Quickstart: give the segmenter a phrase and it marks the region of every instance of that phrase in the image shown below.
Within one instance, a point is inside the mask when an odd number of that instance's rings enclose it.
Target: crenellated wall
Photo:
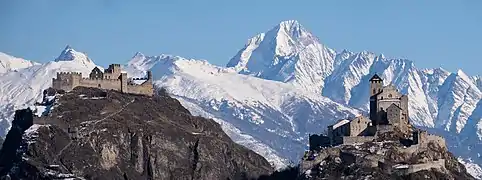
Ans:
[[[139,85],[133,83],[129,83],[129,80],[126,73],[121,73],[120,65],[116,64],[110,66],[104,74],[103,72],[104,77],[99,79],[98,76],[92,76],[92,73],[98,73],[98,69],[93,70],[90,77],[96,77],[98,78],[82,78],[82,73],[70,72],[61,72],[57,73],[57,77],[52,79],[52,87],[56,89],[62,89],[60,90],[70,91],[77,86],[90,87],[120,91],[125,93],[140,94],[152,96],[154,92],[152,81],[152,73],[148,71],[148,78],[135,78],[138,79],[145,79],[146,81]]]
[[[74,72],[59,72],[61,73],[57,73],[57,77],[52,79],[52,87],[57,88],[55,89],[71,90],[75,87],[79,85],[79,80],[82,79],[82,73]]]

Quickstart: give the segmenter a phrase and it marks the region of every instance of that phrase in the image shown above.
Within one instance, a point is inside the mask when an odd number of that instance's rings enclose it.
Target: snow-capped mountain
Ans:
[[[199,115],[214,119],[222,124],[225,131],[238,133],[228,133],[234,141],[244,145],[265,156],[272,163],[279,167],[286,162],[285,158],[293,160],[298,158],[307,144],[307,133],[320,131],[320,127],[325,127],[337,119],[356,115],[360,112],[334,102],[329,99],[310,92],[300,91],[290,84],[262,79],[246,75],[241,75],[230,68],[224,68],[211,65],[206,61],[187,59],[181,57],[168,55],[152,56],[141,56],[139,52],[128,64],[128,74],[135,74],[149,70],[162,77],[155,82],[156,86],[163,87],[193,113]],[[279,155],[284,158],[272,158]]]
[[[458,133],[464,128],[469,116],[475,112],[473,112],[477,104],[482,98],[482,93],[469,77],[463,72],[460,69],[457,73],[453,73],[447,77],[443,85],[439,88],[438,102],[439,112],[437,117],[436,126],[444,129],[448,131],[454,131]]]
[[[26,105],[35,103],[42,98],[42,91],[52,85],[52,78],[56,77],[56,72],[82,72],[84,77],[87,77],[90,72],[96,65],[84,54],[76,51],[69,47],[67,47],[56,60],[43,64],[35,64],[32,66],[14,71],[10,71],[5,73],[0,76],[0,102],[0,109],[2,109],[0,117],[7,119],[12,119],[13,110]],[[1,126],[0,135],[4,136],[11,124],[8,122],[2,121]]]
[[[1,52],[0,53],[0,74],[25,68],[30,67],[36,65],[40,64],[38,63],[20,58],[14,57]]]
[[[482,91],[482,76],[474,76],[473,79],[475,83],[479,89],[480,90]]]
[[[257,152],[279,167],[291,160],[296,162],[308,143],[308,134],[323,132],[327,125],[338,120],[366,113],[368,100],[368,80],[375,72],[382,77],[385,85],[392,83],[403,93],[409,94],[410,121],[417,126],[439,130],[441,134],[455,140],[448,141],[456,154],[466,159],[470,158],[474,163],[482,164],[481,153],[482,126],[481,83],[480,76],[469,77],[461,71],[451,73],[440,68],[430,69],[418,69],[412,61],[406,59],[388,58],[384,55],[370,52],[352,52],[345,50],[338,52],[322,45],[316,37],[296,21],[284,21],[267,32],[255,36],[228,62],[227,67],[220,67],[209,64],[206,60],[195,60],[170,55],[148,56],[138,52],[123,67],[129,76],[144,76],[146,70],[152,70],[156,86],[164,88],[194,114],[214,119],[233,140]],[[0,118],[8,119],[15,108],[26,103],[32,103],[40,98],[40,93],[50,85],[52,77],[59,71],[80,71],[86,76],[95,65],[85,54],[67,47],[55,61],[6,73],[0,77],[0,92],[0,99],[2,103]],[[471,139],[461,137],[477,137]]]
[[[227,67],[235,68],[239,73],[267,79],[280,81],[311,92],[321,92],[323,96],[346,106],[366,111],[368,107],[368,90],[369,84],[368,79],[374,74],[378,74],[385,80],[384,85],[393,84],[403,93],[409,95],[410,122],[420,127],[440,129],[449,133],[443,133],[448,136],[459,136],[461,131],[466,127],[465,133],[469,136],[482,137],[478,133],[479,129],[468,127],[482,122],[478,116],[479,110],[475,109],[482,97],[480,91],[482,81],[480,76],[469,77],[462,71],[451,73],[441,68],[429,69],[418,69],[412,61],[406,59],[388,58],[383,55],[370,52],[352,52],[345,50],[338,52],[318,43],[318,39],[295,21],[285,21],[271,30],[251,38],[245,46],[232,58]],[[292,75],[298,79],[308,80],[294,83],[293,78],[279,78],[278,74],[285,75]],[[303,48],[306,41],[311,42],[321,49],[316,50],[309,48]],[[319,54],[315,56],[288,56],[285,54],[303,54],[303,52]],[[454,147],[463,147],[477,142],[469,141],[464,141],[464,143]],[[321,62],[324,68],[320,68],[311,63]],[[479,155],[472,160],[478,163],[482,163]],[[284,68],[294,64],[301,68]],[[300,32],[306,36],[300,36],[295,33],[284,33],[288,32]],[[314,73],[318,80],[309,81]],[[299,73],[306,69],[309,74]],[[291,61],[283,61],[279,59],[288,59]],[[295,23],[296,27],[288,26]],[[280,41],[285,39],[289,41]]]
[[[322,45],[316,37],[305,29],[298,21],[291,20],[282,22],[268,32],[259,34],[249,40],[247,44],[228,62],[227,67],[232,67],[242,74],[247,74],[266,79],[295,84],[299,87],[312,92],[321,92],[325,78],[334,70],[334,51]]]

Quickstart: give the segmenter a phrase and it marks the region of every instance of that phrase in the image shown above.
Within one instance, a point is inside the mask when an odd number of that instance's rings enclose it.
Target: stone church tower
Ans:
[[[377,94],[381,93],[382,92],[383,84],[383,80],[376,74],[369,80],[370,82],[370,116],[369,118],[373,121],[373,125],[377,125],[379,120],[378,116],[377,115],[378,111],[377,104]]]
[[[370,118],[374,125],[393,125],[401,127],[405,127],[408,123],[408,97],[400,93],[394,85],[383,86],[383,80],[379,76],[375,74],[370,80]],[[402,129],[403,132],[405,129]]]

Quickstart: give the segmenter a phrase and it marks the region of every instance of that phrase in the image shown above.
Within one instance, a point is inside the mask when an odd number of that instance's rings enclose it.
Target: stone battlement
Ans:
[[[101,79],[87,78],[82,78],[82,80],[92,80],[99,81],[97,80],[108,81],[121,81],[121,79]]]
[[[147,73],[147,77],[137,78],[133,78],[131,79],[127,78],[127,73],[122,73],[120,64],[111,64],[108,69],[105,69],[103,73],[100,69],[96,67],[91,71],[88,78],[82,77],[82,73],[76,72],[58,72],[57,77],[52,79],[52,87],[55,89],[60,89],[66,91],[70,91],[74,88],[78,86],[89,87],[93,87],[102,89],[115,90],[120,91],[124,93],[139,94],[151,96],[153,95],[154,91],[152,83],[152,74],[149,70]],[[135,80],[146,80],[141,84],[134,84],[132,81]]]

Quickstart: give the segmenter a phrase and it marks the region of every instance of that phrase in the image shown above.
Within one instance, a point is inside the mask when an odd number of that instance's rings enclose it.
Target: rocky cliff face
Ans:
[[[247,179],[256,178],[263,174],[269,174],[272,170],[270,164],[261,156],[233,142],[222,130],[220,125],[211,120],[193,116],[176,100],[164,95],[153,97],[140,96],[123,94],[113,91],[104,91],[97,89],[79,87],[70,92],[57,96],[54,104],[47,105],[51,110],[39,118],[34,117],[32,127],[28,123],[22,123],[22,119],[29,119],[33,114],[23,113],[28,118],[19,118],[15,120],[2,149],[0,157],[1,172],[3,177],[9,176],[14,178],[29,179],[79,178],[88,179]],[[17,140],[21,144],[9,144]]]

